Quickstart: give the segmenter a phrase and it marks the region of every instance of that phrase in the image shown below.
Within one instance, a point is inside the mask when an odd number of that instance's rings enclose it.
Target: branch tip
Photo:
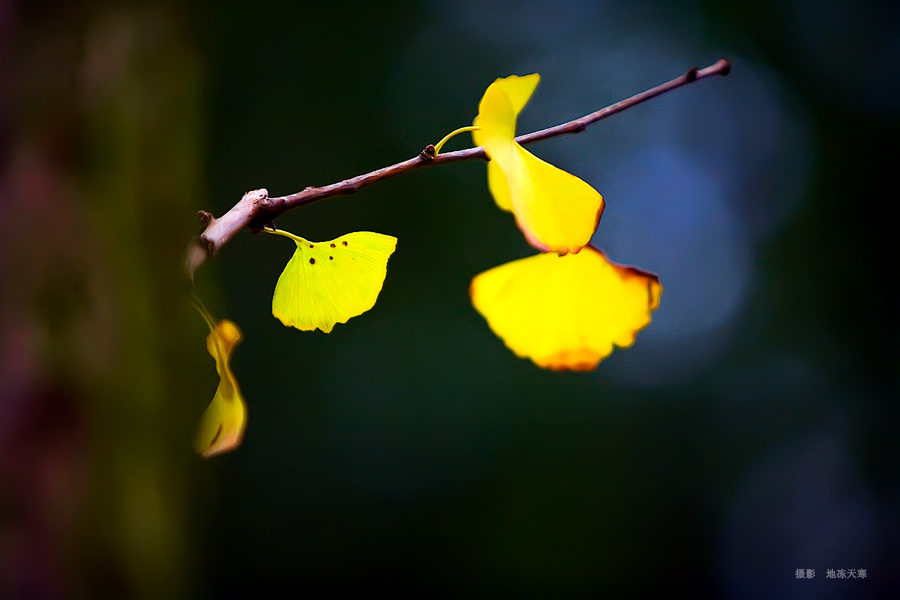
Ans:
[[[717,69],[722,76],[727,76],[731,72],[732,66],[731,62],[726,59],[720,59],[716,64]]]
[[[194,282],[194,274],[199,267],[210,257],[208,246],[204,245],[200,237],[195,237],[188,246],[185,253],[184,262],[184,268],[187,275],[191,282]]]

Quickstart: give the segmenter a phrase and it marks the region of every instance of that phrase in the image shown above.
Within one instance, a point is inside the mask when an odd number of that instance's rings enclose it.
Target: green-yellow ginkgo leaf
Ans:
[[[526,150],[514,140],[517,116],[527,102],[539,80],[537,73],[522,77],[514,76],[498,79],[488,87],[479,105],[479,112],[474,121],[473,141],[483,147],[490,160],[488,164],[488,178],[489,188],[496,203],[501,209],[513,212],[518,226],[531,244],[542,251],[551,251],[563,254],[570,252],[576,253],[590,241],[603,210],[604,204],[601,195],[584,181],[538,158]]]
[[[214,325],[208,315],[200,312],[211,326],[211,331],[207,338],[207,349],[215,361],[220,380],[215,396],[202,415],[194,439],[194,450],[206,458],[235,449],[241,443],[246,426],[246,407],[237,382],[229,366],[230,356],[235,346],[241,339],[241,332],[233,322],[224,318]]]
[[[308,331],[316,329],[329,333],[336,323],[346,323],[350,318],[360,315],[373,307],[382,288],[389,258],[396,248],[397,239],[391,236],[370,232],[355,232],[324,242],[311,242],[284,231],[267,229],[266,231],[288,237],[297,244],[297,248],[278,280],[273,297],[272,314],[285,325]]]

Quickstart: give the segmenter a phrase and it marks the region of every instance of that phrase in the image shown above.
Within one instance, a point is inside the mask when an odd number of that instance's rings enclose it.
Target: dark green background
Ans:
[[[900,23],[896,2],[502,3],[30,3],[0,2],[0,252],[2,299],[0,390],[0,597],[581,597],[892,598],[900,595],[900,482],[897,278],[898,102]],[[240,233],[198,274],[195,290],[216,316],[232,318],[246,334],[232,362],[250,410],[245,442],[235,453],[205,461],[190,454],[189,434],[218,381],[179,269],[181,251],[197,230],[197,209],[221,215],[248,190],[265,186],[273,196],[334,182],[411,157],[452,129],[469,124],[486,85],[527,65],[547,65],[543,81],[520,121],[521,132],[573,118],[723,56],[734,62],[732,75],[697,83],[533,151],[595,184],[609,203],[597,240],[638,225],[652,237],[660,215],[623,212],[629,191],[676,186],[642,159],[658,131],[682,124],[689,156],[728,158],[710,177],[727,188],[744,232],[781,201],[782,180],[798,182],[797,203],[764,234],[746,234],[739,301],[714,334],[668,335],[662,313],[630,350],[618,350],[593,373],[549,373],[509,353],[468,303],[468,282],[482,270],[532,253],[509,216],[493,207],[481,161],[428,168],[283,215],[277,226],[316,241],[367,229],[400,239],[376,308],[325,335],[285,329],[269,312],[273,285],[294,248],[286,239]],[[745,136],[746,163],[715,145],[714,127],[763,128],[769,110],[802,133],[801,157],[770,152]],[[697,273],[666,272],[666,248],[640,262],[632,255],[610,257],[658,272],[665,291]],[[581,66],[600,95],[558,92],[574,50]],[[727,119],[693,120],[715,101],[735,108]],[[746,98],[756,90],[778,89],[782,104],[756,105]],[[826,569],[868,569],[866,580],[826,579]],[[615,170],[627,154],[641,177]],[[577,147],[577,161],[556,160],[567,147]],[[800,568],[817,570],[813,580],[795,578]],[[794,180],[792,156],[807,167]],[[686,368],[678,360],[706,347]],[[689,198],[694,182],[678,180]]]

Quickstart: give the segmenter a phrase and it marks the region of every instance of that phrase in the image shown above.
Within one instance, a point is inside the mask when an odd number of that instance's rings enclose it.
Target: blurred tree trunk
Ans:
[[[200,67],[179,11],[146,3],[124,8],[77,2],[36,6],[0,0],[0,233],[0,569],[0,597],[176,598],[185,594],[189,585],[188,485],[191,465],[190,428],[214,388],[215,374],[198,386],[196,372],[213,369],[205,351],[203,326],[185,308],[186,285],[180,270],[181,251],[192,234],[200,174]]]

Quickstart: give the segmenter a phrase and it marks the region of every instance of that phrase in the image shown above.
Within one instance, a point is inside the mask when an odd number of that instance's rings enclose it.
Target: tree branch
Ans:
[[[208,212],[200,211],[199,216],[204,229],[200,236],[194,239],[188,247],[185,258],[185,267],[192,280],[195,270],[212,256],[240,230],[247,227],[256,232],[267,223],[287,211],[328,197],[351,194],[363,187],[388,178],[429,165],[443,164],[477,158],[486,158],[483,148],[479,147],[435,155],[434,146],[430,145],[416,157],[384,168],[323,187],[308,187],[300,192],[284,196],[270,198],[266,189],[254,190],[245,194],[239,202],[221,217],[215,218]],[[717,75],[728,75],[731,69],[730,62],[721,58],[717,63],[703,69],[693,68],[676,78],[580,118],[552,127],[516,137],[516,141],[523,145],[565,134],[581,132],[589,125],[672,90],[705,78]]]

